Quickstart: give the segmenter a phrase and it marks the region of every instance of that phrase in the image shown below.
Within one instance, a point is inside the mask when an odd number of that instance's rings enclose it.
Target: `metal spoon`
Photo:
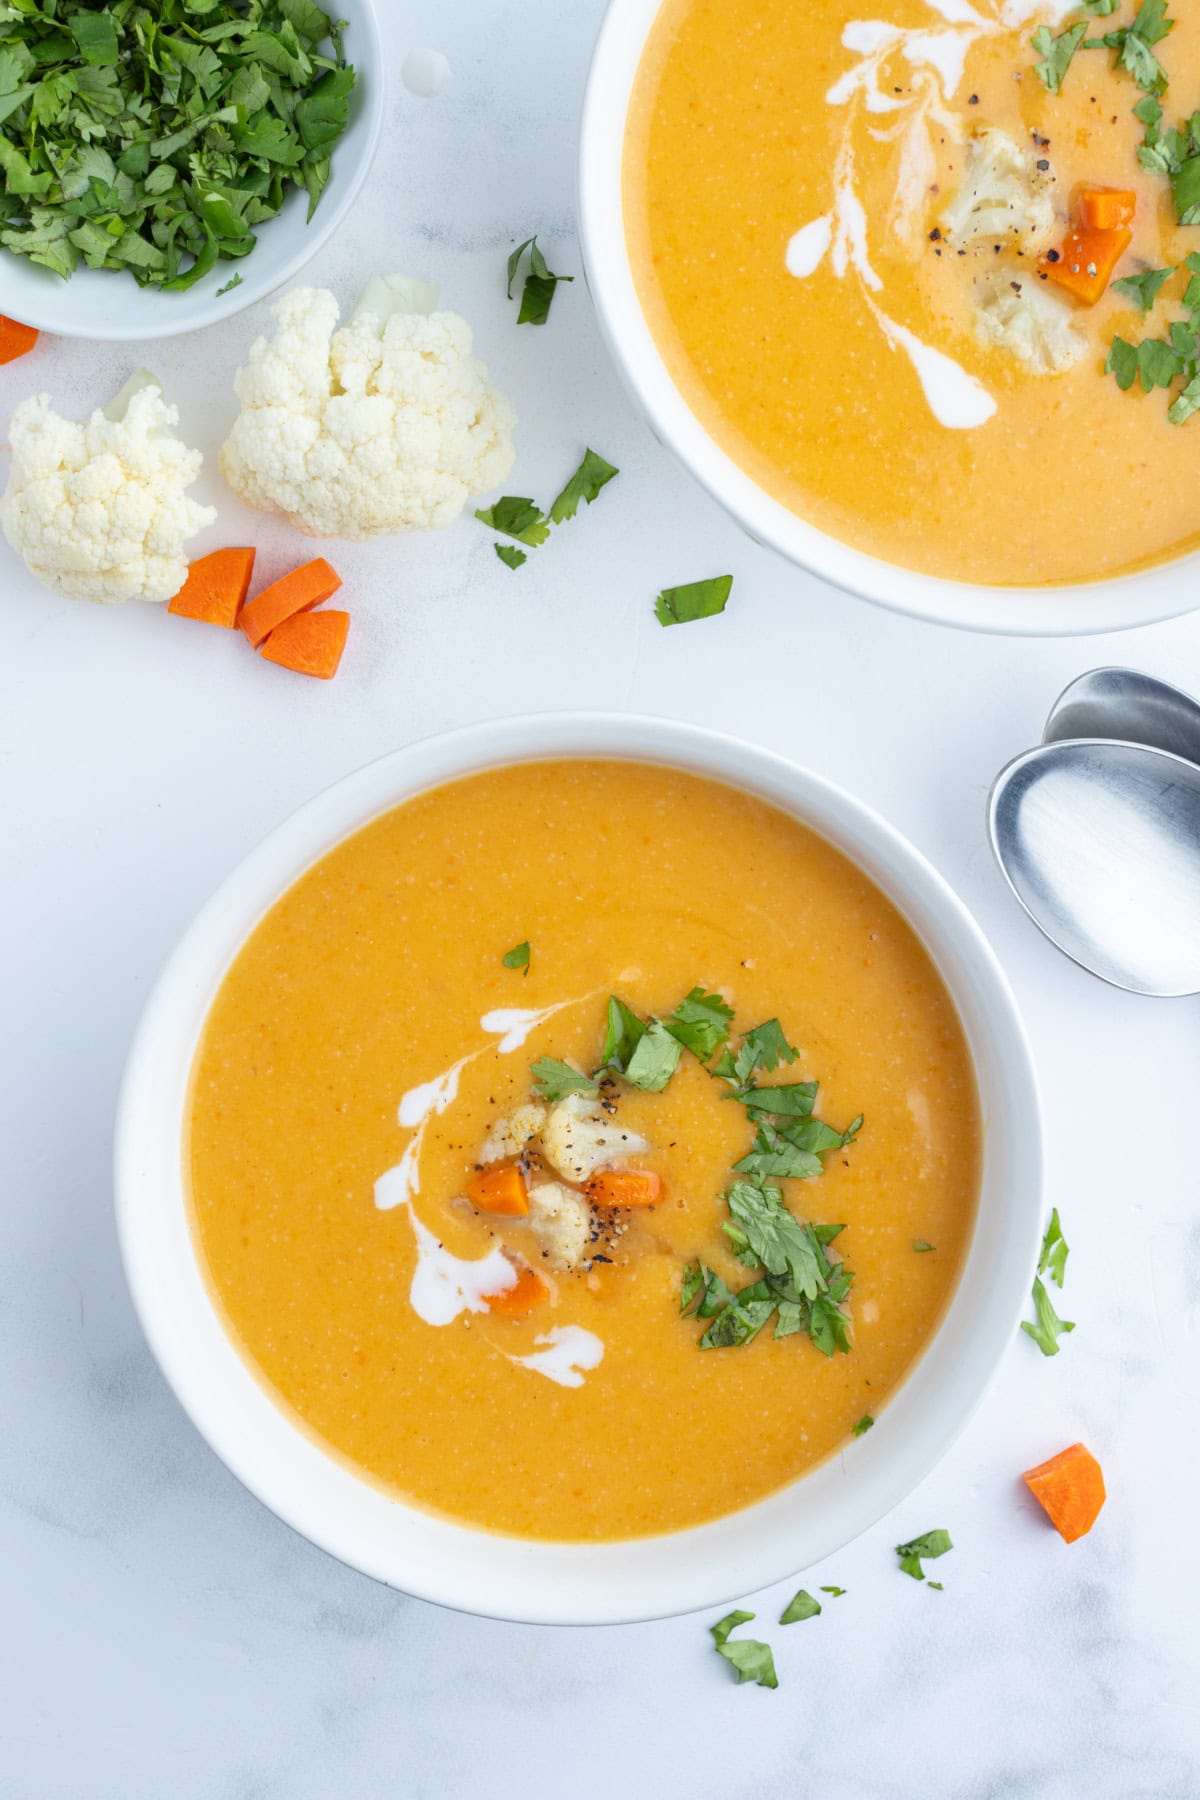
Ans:
[[[997,860],[1016,897],[1041,931],[1080,966],[1115,986],[1138,993],[1172,998],[1200,992],[1200,768],[1183,758],[1142,746],[1092,739],[1047,744],[1019,756],[1000,773],[989,797],[989,832]]]
[[[1166,683],[1130,668],[1108,667],[1090,671],[1073,681],[1059,697],[1049,715],[1042,741],[1048,743],[1074,739],[1109,739],[1150,746],[1200,763],[1200,706],[1189,695]]]

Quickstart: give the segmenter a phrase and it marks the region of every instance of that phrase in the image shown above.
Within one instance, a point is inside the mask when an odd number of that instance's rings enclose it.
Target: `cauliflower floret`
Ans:
[[[641,1154],[651,1148],[647,1140],[621,1127],[597,1102],[579,1094],[569,1094],[554,1106],[542,1131],[542,1149],[547,1159],[558,1173],[568,1180],[582,1183],[605,1166],[629,1156]]]
[[[220,467],[231,486],[253,507],[282,511],[303,534],[362,540],[384,534],[444,527],[458,517],[468,499],[500,484],[512,465],[514,415],[506,399],[489,385],[485,366],[471,355],[472,334],[465,320],[452,312],[432,311],[437,291],[394,277],[369,282],[357,313],[338,330],[338,303],[328,290],[302,288],[291,291],[272,310],[279,324],[273,338],[258,338],[234,383],[243,407],[222,450]]]
[[[520,1105],[512,1114],[494,1120],[481,1148],[480,1162],[487,1164],[519,1156],[530,1140],[539,1134],[547,1115],[547,1108],[539,1102],[531,1102]]]
[[[1055,230],[1054,175],[1037,167],[1037,159],[1002,131],[989,127],[968,140],[963,181],[939,221],[945,240],[959,247],[981,240],[1011,244],[1018,239],[1023,251],[1034,252],[1043,246]]]
[[[1086,342],[1075,327],[1068,307],[1048,291],[1037,278],[1025,271],[1016,276],[1010,264],[1009,269],[992,269],[976,287],[976,332],[982,340],[1010,352],[1037,374],[1059,373],[1075,364],[1086,351]]]
[[[587,1250],[592,1236],[592,1214],[583,1195],[558,1183],[544,1182],[530,1188],[528,1221],[538,1245],[550,1266],[561,1271],[572,1271],[587,1260]]]
[[[115,418],[97,409],[86,424],[63,418],[52,409],[47,394],[32,396],[18,405],[10,424],[11,462],[8,485],[0,506],[0,528],[35,578],[56,593],[109,605],[135,599],[162,603],[177,594],[187,577],[186,542],[216,518],[216,511],[185,497],[200,472],[203,457],[172,434],[179,412],[165,403],[160,389],[149,380],[136,390]]]

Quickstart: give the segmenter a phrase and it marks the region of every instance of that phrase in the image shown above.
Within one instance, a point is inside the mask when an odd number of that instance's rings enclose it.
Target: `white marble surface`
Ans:
[[[393,82],[387,139],[365,200],[311,273],[347,294],[375,267],[430,275],[477,324],[481,350],[522,414],[514,491],[552,495],[588,440],[623,470],[600,503],[513,576],[472,521],[434,538],[337,551],[355,621],[343,674],[327,688],[260,665],[238,643],[143,607],[110,613],[52,599],[0,559],[0,801],[4,962],[3,1199],[0,1209],[0,1534],[0,1794],[18,1800],[372,1800],[374,1796],[788,1796],[836,1791],[847,1800],[1080,1800],[1081,1795],[1177,1800],[1200,1793],[1196,1419],[1200,1395],[1200,1196],[1194,1145],[1200,1009],[1109,993],[1044,946],[1003,890],[983,840],[983,794],[1001,761],[1034,739],[1060,685],[1085,666],[1122,659],[1200,689],[1200,618],[1091,644],[995,641],[942,632],[877,612],[805,578],[743,539],[654,442],[617,387],[580,283],[561,291],[546,330],[517,330],[501,281],[509,244],[537,228],[555,267],[577,271],[572,192],[574,127],[600,1],[383,1],[393,68],[413,45],[443,49],[454,73],[440,98],[418,102]],[[409,737],[502,711],[557,705],[654,711],[726,726],[803,760],[878,806],[935,859],[991,933],[1025,1007],[1045,1087],[1050,1185],[1072,1244],[1065,1309],[1079,1327],[1053,1362],[1017,1339],[993,1393],[956,1451],[896,1515],[805,1579],[850,1590],[811,1625],[775,1631],[780,1690],[738,1689],[710,1647],[704,1616],[627,1629],[544,1631],[458,1617],[379,1588],[299,1540],[247,1496],[200,1442],[151,1362],[126,1297],[114,1239],[108,1160],[121,1060],[154,971],[201,900],[266,829],[321,785]],[[262,312],[188,341],[125,353],[58,342],[0,373],[0,413],[35,385],[73,406],[99,402],[141,360],[159,369],[210,457],[230,413],[229,382]],[[1112,1497],[1092,1539],[1066,1548],[1023,1500],[1015,1472],[1081,1435],[1102,1456]],[[649,614],[657,587],[728,568],[737,580],[726,618],[666,633]],[[937,1524],[956,1537],[940,1594],[899,1575],[891,1545]],[[204,483],[224,514],[213,542],[257,538],[271,569],[295,554],[288,532],[246,519],[212,474]],[[751,1602],[770,1621],[794,1583]]]

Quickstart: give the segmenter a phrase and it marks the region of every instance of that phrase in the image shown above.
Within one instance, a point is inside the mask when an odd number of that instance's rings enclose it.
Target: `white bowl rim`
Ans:
[[[24,265],[23,259],[0,250],[0,311],[52,337],[118,342],[167,339],[223,323],[287,285],[321,250],[349,214],[371,170],[381,138],[385,116],[385,60],[375,0],[350,0],[356,78],[351,125],[340,141],[345,169],[339,166],[338,145],[334,146],[331,178],[311,221],[304,224],[294,250],[280,261],[271,254],[271,228],[283,218],[266,222],[254,251],[233,263],[221,263],[191,289],[170,293],[140,288],[125,274],[81,267],[66,281],[41,280],[46,271]],[[116,305],[113,318],[88,308],[88,295],[107,294]],[[304,207],[306,198],[298,190],[288,193],[283,211]],[[218,299],[216,290],[235,273],[242,274],[242,283]],[[43,296],[60,304],[38,305]]]
[[[225,1465],[277,1516],[340,1560],[408,1593],[468,1612],[538,1623],[618,1623],[717,1606],[819,1562],[888,1513],[926,1476],[969,1422],[1013,1338],[1029,1289],[1042,1233],[1040,1104],[1027,1040],[1006,978],[979,927],[944,879],[895,828],[830,782],[739,739],[680,722],[610,713],[554,713],[495,720],[414,742],[340,779],[271,832],[225,881],[187,930],[155,985],[134,1038],[122,1086],[114,1140],[118,1238],[134,1303],[153,1353],[186,1412]],[[688,1530],[609,1544],[547,1543],[496,1535],[410,1507],[355,1476],[289,1419],[228,1337],[201,1274],[187,1216],[182,1147],[189,1074],[200,1029],[224,972],[257,920],[292,883],[339,841],[413,794],[476,771],[522,761],[581,756],[640,761],[691,770],[754,793],[798,817],[856,861],[896,904],[925,943],[955,999],[975,1062],[984,1122],[982,1190],[973,1239],[959,1284],[933,1340],[865,1435],[803,1478],[740,1512]],[[1020,1118],[1020,1131],[990,1128]]]
[[[667,0],[609,0],[594,52],[582,110],[578,209],[582,260],[599,323],[617,369],[658,437],[754,540],[857,597],[910,616],[963,629],[1002,635],[1043,636],[1086,635],[1141,627],[1185,614],[1200,605],[1199,551],[1150,568],[1098,581],[1044,587],[977,585],[928,575],[873,557],[816,528],[772,497],[711,437],[674,382],[641,307],[628,252],[621,177],[625,124],[632,87],[649,30]]]

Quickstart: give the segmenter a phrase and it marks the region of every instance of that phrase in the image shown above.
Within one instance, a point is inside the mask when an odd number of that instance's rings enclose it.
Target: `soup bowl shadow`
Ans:
[[[626,234],[622,171],[626,120],[642,53],[664,0],[611,0],[595,48],[582,112],[578,210],[584,271],[601,330],[623,383],[655,434],[754,541],[859,598],[931,622],[980,632],[1024,636],[1085,635],[1141,627],[1200,608],[1200,556],[1191,554],[1151,568],[1095,582],[1037,587],[979,585],[927,575],[862,552],[813,526],[771,496],[714,440],[678,388],[649,326],[638,295]]]
[[[172,954],[148,1002],[131,1051],[119,1103],[115,1165],[117,1220],[127,1278],[147,1339],[179,1401],[218,1456],[252,1493],[292,1527],[344,1562],[407,1593],[471,1613],[541,1623],[624,1623],[712,1606],[803,1570],[831,1554],[890,1511],[928,1474],[972,1417],[1016,1331],[1035,1267],[1042,1228],[1040,1110],[1028,1045],[1007,981],[981,931],[949,886],[912,845],[866,806],[823,779],[749,744],[686,724],[608,714],[552,714],[495,721],[409,745],[348,776],[310,801],[266,838],[218,889]],[[421,1510],[366,1482],[324,1450],[274,1401],[229,1337],[199,1265],[189,1219],[184,1164],[190,1073],[206,1015],[224,975],[258,920],[301,875],[347,835],[421,791],[469,774],[524,761],[572,757],[621,759],[682,769],[746,791],[797,818],[858,864],[887,895],[921,939],[955,1002],[975,1066],[982,1121],[982,1179],[977,1217],[961,1278],[934,1336],[867,1433],[806,1475],[746,1509],[703,1525],[647,1538],[608,1543],[541,1542],[494,1534]]]

